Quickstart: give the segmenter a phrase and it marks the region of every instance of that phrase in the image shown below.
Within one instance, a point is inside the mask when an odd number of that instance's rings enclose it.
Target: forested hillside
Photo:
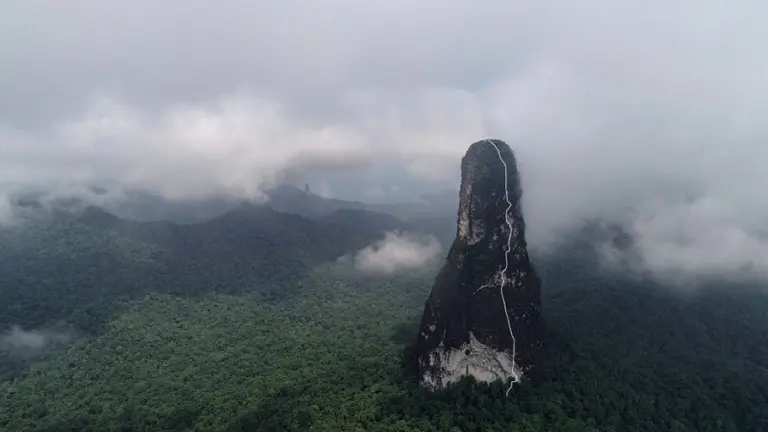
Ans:
[[[351,218],[340,214],[341,221],[334,221],[335,215],[329,215],[327,221],[312,221],[297,215],[279,213],[267,207],[243,205],[231,212],[205,223],[186,225],[163,222],[142,223],[118,218],[97,208],[87,208],[82,212],[40,213],[13,227],[0,230],[0,292],[4,301],[0,303],[0,324],[5,330],[15,325],[33,329],[70,325],[85,334],[99,334],[109,319],[131,301],[150,293],[163,293],[192,297],[213,293],[231,294],[258,293],[266,302],[288,297],[296,288],[295,282],[314,266],[362,248],[381,237],[384,232],[405,226],[395,218],[360,211]],[[0,355],[0,376],[11,374],[17,362],[5,355]]]
[[[4,373],[0,386],[0,431],[141,431],[213,430],[529,431],[755,431],[768,429],[768,298],[760,287],[718,286],[687,293],[599,268],[579,243],[562,253],[533,258],[543,280],[543,311],[553,337],[544,366],[505,398],[505,385],[481,386],[467,380],[444,393],[428,394],[415,384],[411,346],[436,267],[394,276],[369,277],[355,272],[347,265],[333,262],[337,252],[367,243],[393,220],[376,216],[351,230],[361,214],[351,213],[332,218],[344,234],[359,233],[353,238],[335,241],[331,225],[314,226],[280,214],[243,211],[205,225],[210,238],[171,224],[132,225],[97,212],[2,233],[0,322],[7,329],[17,323],[27,330],[70,329],[78,333],[68,344],[52,346],[46,355],[33,360],[16,358],[12,348],[3,346]],[[264,251],[249,236],[279,234],[281,239]],[[237,266],[222,265],[230,259],[243,263]]]

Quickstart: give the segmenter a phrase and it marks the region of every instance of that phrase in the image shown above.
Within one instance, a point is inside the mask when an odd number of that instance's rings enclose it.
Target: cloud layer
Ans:
[[[398,232],[388,232],[383,239],[359,251],[354,257],[355,268],[360,271],[373,274],[393,274],[400,271],[418,269],[434,262],[441,250],[441,246],[437,240],[431,237],[421,238]]]
[[[259,197],[263,188],[286,178],[339,176],[328,188],[338,194],[354,193],[349,184],[372,190],[457,187],[459,160],[469,144],[484,135],[505,139],[517,152],[523,177],[525,208],[532,246],[545,247],[584,219],[598,217],[625,222],[639,239],[638,250],[643,265],[661,272],[737,271],[746,265],[768,274],[768,247],[754,234],[768,226],[768,208],[761,196],[768,184],[767,145],[768,56],[760,41],[768,39],[768,28],[761,23],[768,6],[749,1],[680,0],[619,4],[608,0],[566,1],[444,1],[360,3],[332,0],[311,5],[291,0],[279,3],[237,0],[220,5],[194,0],[157,3],[141,0],[118,5],[92,0],[61,3],[11,0],[0,19],[0,54],[8,67],[0,68],[0,196],[29,185],[72,189],[94,183],[148,189],[176,199],[218,194]]]

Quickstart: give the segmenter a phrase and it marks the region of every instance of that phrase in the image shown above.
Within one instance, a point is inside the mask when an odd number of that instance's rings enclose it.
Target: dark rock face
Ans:
[[[526,248],[525,227],[520,204],[522,194],[515,157],[508,145],[501,140],[483,140],[472,144],[463,159],[457,234],[444,265],[437,277],[425,307],[417,342],[419,374],[423,386],[435,390],[470,374],[480,381],[508,380],[519,381],[537,360],[544,343],[545,329],[540,310],[540,281],[532,268]]]

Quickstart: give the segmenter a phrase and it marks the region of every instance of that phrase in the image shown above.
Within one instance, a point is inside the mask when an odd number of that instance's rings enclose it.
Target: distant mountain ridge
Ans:
[[[456,209],[458,202],[458,191],[438,194],[426,195],[422,201],[393,203],[375,204],[321,197],[289,185],[282,185],[268,192],[269,200],[265,203],[278,211],[298,214],[310,218],[322,218],[340,210],[349,211],[364,211],[381,215],[388,214],[408,224],[411,229],[432,235],[437,238],[445,245],[449,245],[453,238],[455,226]]]
[[[225,293],[255,292],[269,299],[279,300],[291,295],[292,283],[315,266],[352,254],[383,238],[386,232],[412,229],[409,225],[391,215],[358,210],[337,210],[317,219],[277,211],[268,206],[244,203],[225,214],[202,223],[182,224],[164,221],[144,222],[121,218],[92,205],[79,211],[70,209],[45,212],[14,227],[0,230],[0,292],[6,298],[15,300],[0,303],[0,317],[13,317],[7,322],[0,321],[0,326],[18,324],[33,328],[59,321],[94,323],[93,314],[107,316],[112,305],[120,299],[140,298],[150,291],[190,296],[214,292]],[[64,302],[69,308],[61,308],[62,299],[71,299]]]
[[[335,210],[321,217],[312,219],[298,214],[278,211],[268,205],[243,203],[224,214],[204,222],[192,224],[179,224],[167,221],[141,222],[120,218],[96,207],[88,207],[81,216],[81,220],[91,226],[112,230],[130,238],[154,244],[189,259],[207,259],[218,262],[236,259],[244,253],[248,256],[265,253],[276,259],[281,257],[279,250],[291,249],[285,259],[298,258],[312,262],[326,258],[330,255],[340,255],[362,248],[383,235],[387,231],[409,229],[409,225],[391,215],[374,213],[363,210]]]
[[[93,206],[120,217],[140,222],[169,222],[188,225],[202,223],[220,217],[246,203],[268,206],[279,212],[299,215],[308,219],[323,219],[340,210],[359,211],[391,215],[409,224],[410,228],[436,236],[445,246],[451,242],[458,195],[458,191],[424,195],[420,201],[383,203],[375,204],[325,197],[312,193],[308,187],[301,189],[289,184],[283,184],[264,191],[267,199],[263,202],[225,196],[178,200],[167,199],[159,195],[140,191],[111,192],[106,188],[87,188],[68,194],[58,194],[35,191],[17,194],[11,200],[12,204],[25,211],[56,208],[82,209]]]

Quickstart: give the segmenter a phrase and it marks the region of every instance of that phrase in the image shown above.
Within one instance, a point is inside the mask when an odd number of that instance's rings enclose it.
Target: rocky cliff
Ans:
[[[482,140],[471,145],[462,160],[457,234],[444,265],[438,275],[426,304],[417,341],[419,375],[422,385],[435,391],[470,374],[480,381],[519,381],[533,366],[543,347],[545,330],[540,311],[540,282],[533,269],[526,249],[525,226],[520,203],[522,193],[515,156],[507,144],[499,140]]]

